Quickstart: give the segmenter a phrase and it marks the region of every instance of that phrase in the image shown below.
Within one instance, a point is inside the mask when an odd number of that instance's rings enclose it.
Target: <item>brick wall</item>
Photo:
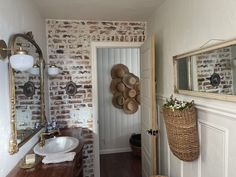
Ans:
[[[146,22],[107,21],[98,21],[56,20],[46,20],[47,30],[48,59],[49,63],[55,64],[63,68],[63,72],[57,76],[49,79],[49,91],[50,99],[49,97],[50,109],[50,118],[57,120],[60,126],[67,127],[83,127],[85,144],[84,151],[84,177],[93,177],[94,170],[93,161],[94,157],[93,148],[93,133],[92,131],[93,121],[91,113],[92,107],[92,88],[91,57],[90,45],[92,41],[137,42],[142,42],[145,40]],[[76,83],[78,88],[76,96],[68,96],[65,91],[66,83],[72,81]]]
[[[233,80],[231,58],[231,47],[227,47],[227,48],[220,49],[211,51],[197,56],[197,68],[198,86],[198,90],[201,91],[209,92],[213,93],[232,94],[233,92]],[[212,86],[210,82],[210,78],[213,73],[216,73],[220,75],[221,81],[219,85],[220,86]]]

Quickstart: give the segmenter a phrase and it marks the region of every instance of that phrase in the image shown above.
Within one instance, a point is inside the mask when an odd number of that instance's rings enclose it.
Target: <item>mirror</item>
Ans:
[[[44,95],[44,62],[41,50],[33,38],[32,33],[25,34],[17,34],[12,37],[10,42],[11,52],[11,56],[18,49],[21,47],[24,50],[30,55],[33,56],[35,65],[36,66],[34,71],[30,70],[25,72],[14,71],[9,64],[10,70],[10,84],[11,102],[12,118],[11,116],[12,129],[10,143],[10,154],[17,152],[19,148],[25,143],[35,134],[41,129],[43,124],[45,120]]]
[[[185,94],[189,95],[206,97],[223,100],[236,101],[236,83],[236,40],[231,40],[200,49],[180,55],[174,56],[175,74],[175,93]]]

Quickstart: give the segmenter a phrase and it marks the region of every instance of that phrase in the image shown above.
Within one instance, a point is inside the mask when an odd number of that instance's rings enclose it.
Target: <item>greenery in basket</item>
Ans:
[[[194,103],[193,101],[189,102],[177,100],[175,97],[174,99],[172,94],[170,98],[171,99],[166,99],[166,103],[163,106],[163,108],[170,109],[174,111],[175,110],[183,110],[189,108],[191,108],[192,107]]]

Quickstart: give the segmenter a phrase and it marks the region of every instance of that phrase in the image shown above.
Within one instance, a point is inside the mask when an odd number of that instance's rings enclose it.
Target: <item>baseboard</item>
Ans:
[[[110,154],[115,153],[130,152],[131,150],[131,148],[129,147],[125,147],[127,148],[120,148],[112,149],[108,149],[100,150],[100,154]]]

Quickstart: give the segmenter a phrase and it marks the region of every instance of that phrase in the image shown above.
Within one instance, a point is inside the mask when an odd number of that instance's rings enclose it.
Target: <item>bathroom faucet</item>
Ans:
[[[39,146],[42,147],[45,145],[45,136],[54,135],[56,134],[61,135],[59,128],[58,129],[50,131],[51,132],[42,132],[40,135]]]

